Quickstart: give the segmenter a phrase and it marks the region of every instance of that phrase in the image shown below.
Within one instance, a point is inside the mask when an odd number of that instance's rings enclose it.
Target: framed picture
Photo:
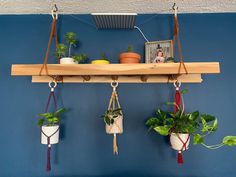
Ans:
[[[173,41],[171,40],[167,40],[163,41],[159,41],[147,42],[145,44],[145,63],[159,63],[170,62],[174,62],[174,56],[173,45]]]

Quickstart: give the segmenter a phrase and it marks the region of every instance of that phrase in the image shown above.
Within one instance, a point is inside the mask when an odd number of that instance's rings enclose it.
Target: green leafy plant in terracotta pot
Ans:
[[[130,46],[128,46],[127,51],[120,54],[119,59],[120,63],[124,63],[122,64],[129,63],[140,63],[141,57],[141,55],[137,53],[133,52],[133,48],[130,44]]]
[[[102,52],[101,57],[100,59],[96,59],[91,62],[93,64],[109,64],[110,63],[108,59],[108,58],[104,52],[103,54]]]
[[[56,57],[60,59],[60,64],[77,64],[84,61],[87,57],[85,54],[80,54],[72,55],[72,49],[73,47],[77,47],[77,44],[78,42],[76,33],[72,32],[68,32],[64,37],[66,41],[67,45],[63,44],[64,43],[59,43],[56,49]]]
[[[184,151],[188,149],[189,144],[190,140],[190,136],[193,136],[193,144],[200,144],[209,149],[215,149],[219,148],[223,146],[232,146],[236,145],[236,136],[226,136],[223,138],[221,143],[214,145],[207,145],[205,142],[206,137],[211,134],[217,131],[218,126],[218,122],[214,115],[206,114],[202,114],[198,111],[186,113],[184,109],[184,105],[183,94],[187,93],[187,90],[181,90],[182,105],[178,107],[179,106],[174,102],[167,102],[166,105],[177,106],[177,112],[172,112],[166,111],[159,109],[156,112],[156,116],[149,118],[146,122],[146,124],[149,128],[149,130],[153,130],[160,135],[165,136],[170,136],[170,141],[171,147],[175,150],[180,151]]]
[[[47,136],[51,136],[50,139],[50,144],[55,144],[59,142],[59,125],[61,114],[65,112],[66,110],[65,108],[61,108],[53,112],[48,112],[39,114],[39,115],[41,118],[40,120],[39,118],[37,125],[41,127],[42,128],[41,137],[41,143],[43,144],[47,144]]]

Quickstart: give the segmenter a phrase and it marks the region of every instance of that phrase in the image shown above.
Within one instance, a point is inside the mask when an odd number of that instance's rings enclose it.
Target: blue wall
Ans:
[[[64,106],[71,109],[64,117],[60,144],[53,147],[52,171],[49,173],[45,172],[46,146],[40,144],[40,136],[39,129],[36,125],[37,119],[37,114],[43,112],[49,91],[47,84],[31,84],[31,77],[10,77],[11,64],[42,63],[48,41],[51,17],[47,15],[20,15],[18,16],[0,16],[0,49],[1,53],[0,68],[1,117],[0,140],[1,144],[0,163],[0,177],[8,177],[65,176],[69,177],[74,176],[84,177],[89,176],[126,177],[131,176],[180,177],[235,177],[235,166],[236,162],[235,147],[226,147],[219,150],[210,151],[200,146],[193,146],[184,154],[185,164],[180,167],[176,162],[176,152],[170,149],[166,140],[153,132],[148,134],[144,123],[163,102],[173,98],[173,86],[165,84],[120,84],[119,89],[120,100],[125,114],[125,125],[124,134],[118,137],[119,147],[119,156],[112,156],[112,136],[106,135],[103,122],[100,117],[106,109],[111,91],[109,84],[65,84],[58,87],[57,92],[60,106]],[[189,89],[189,93],[185,98],[188,111],[198,110],[204,113],[215,114],[219,120],[219,131],[210,137],[207,143],[217,143],[223,136],[236,134],[235,127],[236,122],[235,113],[236,98],[235,93],[236,84],[235,79],[236,24],[236,14],[187,14],[179,16],[183,53],[186,61],[221,61],[221,75],[203,75],[204,82],[200,84],[186,84],[182,87]],[[73,16],[60,16],[59,27],[59,36],[63,36],[65,32],[72,31],[76,32],[81,42],[77,52],[87,53],[91,59],[99,57],[100,53],[106,52],[112,62],[117,63],[119,53],[127,48],[127,44],[133,44],[136,51],[144,53],[144,41],[138,30],[98,30],[94,27],[94,23],[89,15],[79,15]],[[137,25],[141,28],[150,41],[171,39],[173,22],[171,15],[139,15],[137,19]],[[50,63],[56,62],[51,53]]]

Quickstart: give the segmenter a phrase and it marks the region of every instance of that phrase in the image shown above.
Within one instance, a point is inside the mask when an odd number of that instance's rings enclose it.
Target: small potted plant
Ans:
[[[62,113],[64,113],[66,109],[65,108],[61,108],[53,112],[48,112],[40,114],[38,115],[42,118],[38,120],[38,126],[41,126],[42,130],[41,135],[41,143],[44,144],[48,144],[48,137],[50,137],[50,144],[57,144],[59,141],[59,125],[58,125],[60,121],[60,117]]]
[[[111,134],[118,134],[123,133],[123,120],[122,109],[120,108],[116,108],[118,109],[110,110],[110,109],[106,111],[104,115],[102,116],[106,125],[106,133]]]
[[[120,57],[120,63],[140,63],[141,57],[141,55],[137,53],[135,53],[133,52],[133,48],[132,46],[128,46],[127,51],[120,54],[119,59]]]
[[[105,53],[103,53],[102,52],[101,57],[102,58],[94,60],[90,63],[95,64],[109,64],[110,63]]]
[[[216,118],[209,114],[200,114],[199,111],[189,112],[191,113],[185,113],[184,106],[183,94],[187,93],[187,90],[181,90],[182,106],[178,106],[175,102],[167,102],[166,105],[173,105],[177,107],[177,111],[175,112],[164,111],[160,109],[157,110],[155,117],[150,118],[146,121],[146,125],[149,126],[149,130],[153,129],[156,132],[161,135],[164,136],[170,135],[170,141],[171,147],[175,150],[179,151],[179,153],[188,149],[189,144],[190,140],[190,136],[193,136],[193,144],[200,144],[207,148],[212,149],[216,149],[225,145],[231,146],[236,145],[236,136],[225,136],[220,144],[212,145],[206,145],[204,142],[206,136],[216,131],[218,126],[218,122]]]
[[[76,33],[72,32],[68,32],[64,37],[65,37],[66,42],[68,45],[68,46],[62,43],[58,44],[57,48],[56,49],[56,57],[60,59],[60,64],[77,64],[85,60],[88,57],[84,54],[80,54],[74,55],[71,54],[72,47],[76,47],[78,42]]]

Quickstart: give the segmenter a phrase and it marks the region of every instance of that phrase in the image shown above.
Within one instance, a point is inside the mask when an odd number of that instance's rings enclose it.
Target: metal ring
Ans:
[[[174,84],[175,88],[179,88],[181,86],[181,82],[177,81],[176,81],[172,84]]]
[[[113,81],[112,83],[111,81],[111,87],[116,88],[118,86],[118,82],[117,81]]]
[[[49,87],[51,88],[55,88],[57,86],[57,82],[56,81],[52,81],[48,83]],[[53,84],[53,85],[52,86],[52,84]]]

